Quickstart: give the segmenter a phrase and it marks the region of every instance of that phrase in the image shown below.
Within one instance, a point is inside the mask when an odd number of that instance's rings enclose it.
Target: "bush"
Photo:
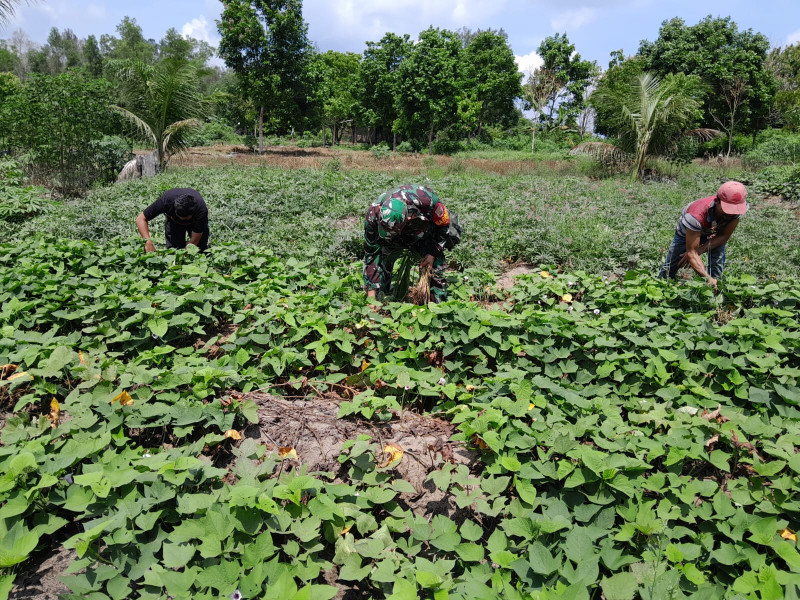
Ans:
[[[25,180],[23,167],[18,161],[10,160],[1,160],[0,165],[0,219],[10,222],[16,222],[28,218],[45,211],[50,204],[43,196],[46,190],[36,187],[23,185]]]
[[[800,159],[800,135],[772,129],[769,133],[765,134],[756,146],[744,156],[744,165],[751,168],[760,168],[772,165],[790,165],[797,164]]]
[[[399,152],[411,153],[415,151],[415,149],[411,142],[407,141],[403,141],[396,146],[396,151]]]
[[[33,179],[64,195],[75,195],[91,188],[95,181],[106,178],[110,163],[109,154],[116,157],[119,148],[116,142],[108,142],[105,137],[120,130],[120,119],[112,110],[112,86],[108,81],[88,78],[74,70],[57,76],[34,75],[23,83],[18,93],[7,98],[0,106],[0,144],[15,154],[26,156],[26,169]]]
[[[128,161],[134,158],[131,145],[127,140],[117,136],[104,136],[101,140],[90,143],[90,151],[94,154],[97,170],[97,174],[95,180],[101,183],[112,183],[116,180],[119,173]]]
[[[236,133],[233,127],[217,119],[213,119],[208,122],[204,123],[201,128],[190,133],[187,139],[188,146],[211,146],[223,144],[230,145],[236,145],[244,143],[244,138]]]
[[[752,180],[751,184],[757,192],[763,195],[776,196],[780,196],[787,200],[793,201],[800,200],[800,168],[788,166],[770,166],[759,171]]]
[[[389,157],[392,153],[386,142],[382,142],[379,144],[374,146],[369,150],[375,159],[380,160]]]

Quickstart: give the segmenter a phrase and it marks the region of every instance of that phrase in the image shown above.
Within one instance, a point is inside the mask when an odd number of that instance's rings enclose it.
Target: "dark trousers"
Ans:
[[[658,275],[659,278],[675,278],[678,270],[678,264],[681,259],[682,254],[686,252],[686,238],[676,232],[673,240],[667,253],[665,261]],[[726,258],[726,253],[725,244],[707,252],[707,260],[708,266],[707,271],[710,276],[716,279],[720,278],[723,272]],[[704,246],[708,241],[708,236],[702,236],[699,243],[700,247]]]
[[[189,227],[185,227],[168,219],[165,222],[165,239],[167,248],[185,249],[188,239],[192,233]],[[205,251],[208,247],[209,231],[207,230],[203,235],[197,245],[201,252]]]

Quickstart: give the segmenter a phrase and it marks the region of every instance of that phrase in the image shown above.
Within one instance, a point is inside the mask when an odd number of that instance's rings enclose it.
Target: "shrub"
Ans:
[[[800,134],[795,134],[774,130],[769,133],[750,151],[744,157],[744,165],[751,168],[760,168],[772,165],[779,165],[796,164],[800,159]]]
[[[213,119],[203,124],[201,128],[189,134],[187,138],[187,144],[190,146],[210,146],[222,144],[235,145],[244,143],[244,138],[236,133],[233,127],[217,119]]]
[[[765,195],[780,196],[787,200],[793,201],[800,200],[800,168],[788,166],[771,166],[765,168],[758,172],[752,181],[752,185],[758,193]]]
[[[381,143],[372,147],[370,151],[374,158],[378,160],[384,159],[391,156],[391,151],[386,142],[381,142]]]
[[[410,141],[403,141],[396,146],[396,151],[401,152],[410,153],[416,151]]]
[[[3,146],[16,154],[26,154],[26,169],[33,179],[64,195],[75,195],[89,189],[96,180],[102,179],[108,168],[108,144],[103,142],[105,136],[119,131],[120,121],[112,110],[112,86],[108,81],[88,78],[75,70],[56,76],[34,75],[22,84],[19,92],[7,98],[0,106],[0,137]]]
[[[0,219],[11,222],[15,222],[38,214],[46,210],[50,203],[43,197],[45,190],[34,186],[26,186],[23,167],[18,161],[10,160],[1,160],[0,165]]]

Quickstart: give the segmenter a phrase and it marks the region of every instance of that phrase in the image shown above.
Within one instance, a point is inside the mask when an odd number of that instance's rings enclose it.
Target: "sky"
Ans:
[[[367,41],[378,41],[386,32],[407,33],[413,38],[430,26],[455,30],[464,27],[474,29],[504,29],[521,71],[526,72],[541,63],[535,50],[543,39],[556,33],[566,33],[583,58],[596,61],[606,69],[611,51],[622,49],[626,55],[635,54],[641,39],[656,40],[661,22],[678,16],[690,25],[709,15],[733,18],[740,28],[763,33],[775,47],[800,42],[800,0],[535,0],[303,0],[303,14],[309,26],[309,37],[319,50],[363,52]],[[173,27],[183,34],[216,44],[219,40],[216,25],[222,6],[222,0],[138,0],[131,2],[120,0],[35,0],[27,7],[24,1],[12,21],[0,30],[0,39],[9,38],[15,30],[22,28],[34,42],[44,43],[51,27],[70,28],[82,39],[91,34],[115,33],[115,27],[125,15],[136,19],[147,38],[160,39],[169,27]]]

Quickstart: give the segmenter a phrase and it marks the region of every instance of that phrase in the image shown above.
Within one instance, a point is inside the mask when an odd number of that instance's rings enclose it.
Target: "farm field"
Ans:
[[[353,598],[643,598],[792,598],[800,588],[800,555],[796,549],[800,376],[798,302],[796,225],[789,208],[755,199],[728,252],[732,274],[716,295],[702,282],[663,283],[651,277],[680,206],[705,189],[701,182],[643,186],[573,177],[499,176],[476,173],[430,173],[428,181],[461,216],[467,233],[452,259],[451,302],[425,307],[391,303],[372,311],[360,289],[360,214],[376,193],[401,181],[399,174],[331,169],[218,168],[172,171],[157,178],[104,189],[7,229],[0,264],[0,443],[0,592],[24,597],[107,598]],[[131,236],[133,216],[160,190],[180,184],[201,188],[211,207],[215,248],[206,255],[167,251],[145,256]],[[495,284],[502,260],[537,264],[509,288]],[[778,239],[791,249],[776,252]]]

